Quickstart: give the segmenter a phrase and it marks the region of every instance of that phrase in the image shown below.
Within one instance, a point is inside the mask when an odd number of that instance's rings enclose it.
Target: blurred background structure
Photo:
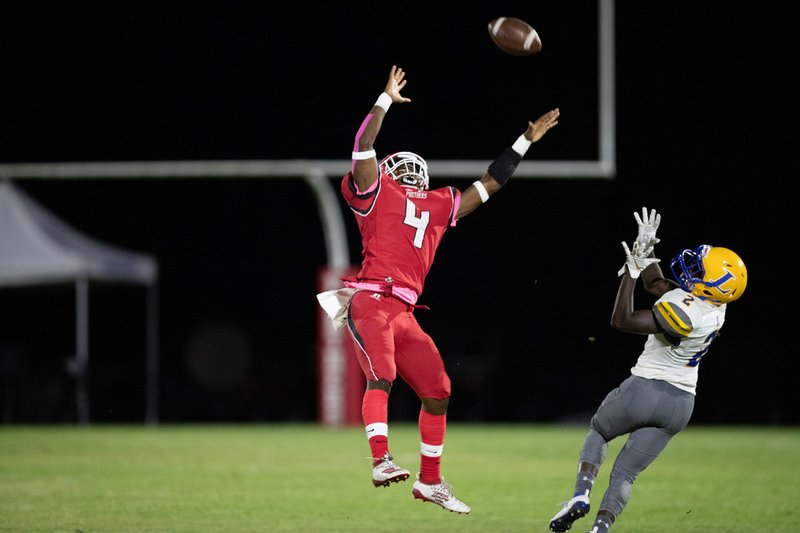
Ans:
[[[337,194],[357,128],[384,85],[393,63],[407,70],[409,104],[391,108],[376,146],[379,154],[408,148],[431,161],[432,186],[466,186],[543,111],[560,107],[561,123],[527,155],[528,177],[517,175],[499,195],[447,233],[420,301],[432,307],[416,315],[440,347],[453,381],[452,421],[586,421],[608,390],[627,375],[645,339],[613,331],[608,324],[624,256],[619,242],[635,238],[634,211],[655,207],[663,216],[658,252],[664,269],[677,251],[703,243],[727,246],[742,255],[751,276],[746,294],[729,307],[725,328],[701,366],[695,422],[800,424],[793,372],[795,351],[789,323],[794,276],[790,264],[799,223],[791,186],[796,175],[796,47],[787,4],[732,8],[725,2],[503,2],[468,9],[455,2],[417,4],[271,5],[261,2],[67,4],[7,3],[0,7],[0,60],[4,74],[0,137],[0,174],[57,216],[101,242],[153,256],[158,262],[159,419],[163,421],[296,421],[317,419],[318,276],[331,262],[330,224],[341,215],[349,263],[359,264],[360,246],[356,224]],[[75,401],[75,286],[67,283],[30,288],[0,287],[0,379],[3,422],[63,422],[80,418]],[[146,418],[146,292],[137,287],[103,284],[91,290],[88,389],[93,422],[138,421]],[[535,26],[543,40],[543,52],[524,59],[503,54],[490,41],[485,24],[498,16],[518,16]],[[415,419],[419,404],[403,383],[396,384],[392,417]],[[317,202],[326,182],[336,194],[339,213],[324,213]],[[602,62],[607,37],[598,22],[610,10],[613,33],[611,64]],[[264,172],[264,163],[287,164],[286,172]],[[444,162],[463,165],[464,176],[452,176]],[[323,168],[310,178],[296,168]]]

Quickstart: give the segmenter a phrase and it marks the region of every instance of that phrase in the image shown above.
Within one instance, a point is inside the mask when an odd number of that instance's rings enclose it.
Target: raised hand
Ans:
[[[386,93],[391,97],[393,103],[405,103],[412,102],[410,98],[403,97],[400,93],[407,83],[404,70],[401,68],[394,65],[393,64],[386,87],[384,91]]]
[[[532,143],[534,143],[541,139],[548,130],[558,124],[558,119],[560,115],[560,110],[556,108],[539,117],[534,123],[529,121],[527,130],[524,134],[525,138]]]
[[[626,257],[626,262],[618,272],[618,276],[622,276],[626,267],[627,267],[631,277],[636,280],[644,270],[651,265],[660,261],[660,259],[653,257],[648,257],[652,251],[652,245],[643,246],[637,241],[633,242],[632,250],[628,246],[623,240],[622,244]]]
[[[652,210],[649,214],[647,208],[643,206],[641,218],[638,213],[634,212],[634,216],[638,225],[638,232],[636,240],[642,252],[648,246],[652,252],[652,247],[660,241],[656,236],[656,232],[660,224],[661,219],[661,215],[656,212],[656,210]],[[644,256],[649,255],[649,252]]]

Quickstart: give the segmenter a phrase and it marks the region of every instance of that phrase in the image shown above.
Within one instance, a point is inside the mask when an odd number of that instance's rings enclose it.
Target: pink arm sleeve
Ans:
[[[354,142],[353,152],[357,152],[359,148],[359,141],[367,125],[373,116],[370,112],[365,118],[357,132]],[[351,171],[355,172],[355,166],[356,162],[353,159],[351,167]]]

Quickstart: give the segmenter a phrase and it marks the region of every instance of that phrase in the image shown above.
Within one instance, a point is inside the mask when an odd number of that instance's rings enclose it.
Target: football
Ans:
[[[542,42],[536,30],[528,23],[518,18],[510,17],[499,17],[488,22],[488,30],[493,41],[500,49],[509,54],[516,56],[528,56],[539,52],[542,47]]]

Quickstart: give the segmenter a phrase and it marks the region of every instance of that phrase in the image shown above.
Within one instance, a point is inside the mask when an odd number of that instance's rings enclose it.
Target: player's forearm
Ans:
[[[359,160],[366,159],[377,156],[374,152],[374,143],[377,136],[382,118],[376,118],[373,114],[369,114],[365,119],[355,139],[353,154],[353,160]]]
[[[618,330],[625,331],[634,311],[634,289],[636,281],[626,272],[621,278],[612,312],[610,324],[613,328]]]
[[[351,170],[357,187],[361,191],[366,191],[379,176],[378,163],[373,145],[381,126],[386,113],[392,102],[388,94],[384,92],[378,98],[371,110],[362,123],[356,135],[352,153],[352,166]]]
[[[675,287],[676,285],[664,277],[660,267],[657,263],[653,263],[643,270],[641,276],[644,289],[650,294],[659,297]]]
[[[511,147],[505,148],[498,157],[492,162],[486,172],[498,185],[497,189],[505,185],[514,173],[518,165],[522,160],[532,142],[526,139],[524,135],[520,135]]]
[[[365,118],[356,135],[353,153],[353,159],[358,160],[365,159],[371,156],[374,157],[373,148],[375,140],[382,125],[382,123],[391,103],[391,99],[385,92],[380,95],[369,113]]]

